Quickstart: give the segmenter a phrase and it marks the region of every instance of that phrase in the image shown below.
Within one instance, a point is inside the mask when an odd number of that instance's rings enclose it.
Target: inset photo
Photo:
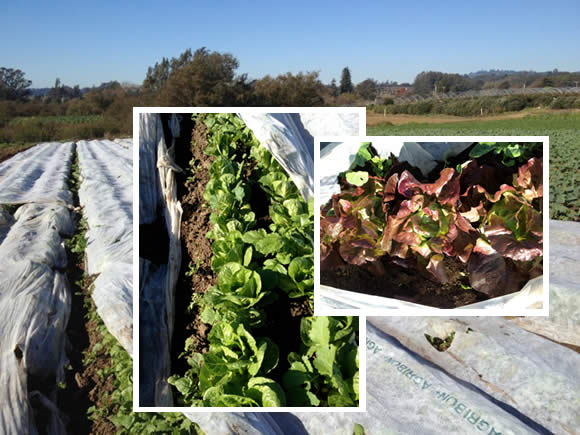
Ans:
[[[317,190],[317,282],[315,302],[315,314],[424,315],[548,315],[548,262],[544,262],[548,246],[548,137],[377,137],[343,138],[316,138],[320,156],[316,170]]]
[[[365,338],[365,321],[353,316],[314,316],[314,136],[338,131],[347,136],[358,136],[365,130],[365,109],[255,109],[141,108],[134,111],[134,129],[137,133],[139,202],[138,237],[135,281],[141,290],[134,295],[135,331],[134,349],[135,411],[167,412],[226,411],[347,411],[365,412],[366,408],[364,389],[365,352],[358,351]]]

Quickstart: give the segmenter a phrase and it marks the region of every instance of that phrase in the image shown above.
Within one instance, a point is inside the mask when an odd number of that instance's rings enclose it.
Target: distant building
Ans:
[[[412,93],[412,86],[397,85],[395,86],[384,86],[378,89],[378,98],[395,97],[400,97],[405,96]]]

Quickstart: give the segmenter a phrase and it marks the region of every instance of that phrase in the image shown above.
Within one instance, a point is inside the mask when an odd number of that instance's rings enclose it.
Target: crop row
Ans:
[[[197,122],[203,122],[209,131],[205,153],[213,159],[204,198],[212,211],[210,219],[212,228],[206,236],[212,240],[213,256],[211,266],[217,276],[217,284],[208,289],[201,302],[201,321],[212,326],[208,337],[209,351],[203,354],[185,350],[190,368],[184,376],[174,376],[169,379],[181,394],[180,402],[190,406],[355,406],[358,402],[358,371],[357,320],[350,317],[311,317],[313,296],[313,202],[305,202],[294,184],[268,150],[260,146],[252,133],[238,117],[229,113],[193,117]],[[299,326],[286,333],[299,338],[296,352],[288,350],[289,343],[277,343],[270,332],[275,321],[273,313],[288,308],[291,303],[305,305]],[[277,326],[283,329],[293,328],[290,324]]]

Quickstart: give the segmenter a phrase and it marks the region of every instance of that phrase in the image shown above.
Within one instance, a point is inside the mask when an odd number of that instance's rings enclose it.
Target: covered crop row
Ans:
[[[132,200],[132,150],[110,141],[78,141],[77,146],[81,176],[81,183],[78,194],[80,203],[88,228],[86,235],[86,272],[89,276],[98,275],[94,283],[93,297],[99,314],[111,332],[129,353],[132,353],[132,223],[133,219]]]
[[[202,300],[196,299],[191,304],[200,306],[200,320],[212,328],[208,336],[209,348],[207,354],[185,349],[190,368],[184,376],[173,376],[170,381],[182,395],[180,403],[192,406],[356,406],[358,402],[358,369],[357,320],[349,317],[312,317],[313,281],[313,204],[305,202],[295,185],[269,151],[262,147],[240,118],[231,114],[193,116],[196,122],[204,124],[208,131],[205,152],[213,161],[209,170],[210,178],[203,197],[212,211],[210,219],[213,227],[206,236],[212,240],[211,268],[217,276],[216,284],[208,289]]]
[[[40,144],[0,164],[0,332],[3,338],[0,345],[0,432],[8,434],[34,433],[105,433],[140,430],[167,432],[175,429],[190,432],[195,426],[181,415],[137,414],[132,413],[132,358],[109,330],[130,350],[132,325],[131,287],[132,157],[130,140]],[[97,312],[105,317],[105,324]]]
[[[65,271],[67,263],[63,240],[74,232],[74,226],[68,209],[71,205],[71,197],[67,187],[67,181],[71,166],[74,144],[49,143],[34,147],[0,164],[0,333],[2,337],[0,346],[0,433],[37,433],[42,430],[59,433],[64,431],[66,422],[56,408],[58,383],[63,381],[66,362],[65,348],[66,340],[65,330],[70,314],[70,293]]]

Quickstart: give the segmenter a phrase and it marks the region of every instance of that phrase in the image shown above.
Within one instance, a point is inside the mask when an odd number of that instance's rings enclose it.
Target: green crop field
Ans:
[[[32,124],[40,122],[47,123],[57,123],[78,124],[98,121],[104,118],[100,115],[56,115],[52,116],[42,116],[16,117],[11,120],[11,125],[23,125]]]
[[[459,122],[435,124],[422,124],[416,123],[400,125],[377,125],[367,127],[368,136],[400,136],[405,135],[432,136],[444,136],[455,135],[460,136],[489,135],[549,136],[550,186],[549,192],[550,210],[550,218],[555,219],[573,221],[580,221],[580,114],[547,114],[515,119],[487,121]]]

